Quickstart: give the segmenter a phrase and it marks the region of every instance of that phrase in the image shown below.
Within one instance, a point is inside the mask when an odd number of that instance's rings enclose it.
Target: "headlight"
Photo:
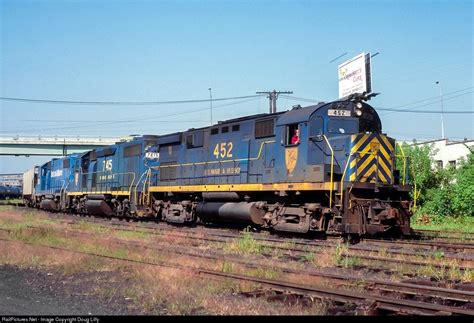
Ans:
[[[361,109],[362,107],[362,103],[361,102],[357,102],[356,105],[357,108]]]
[[[358,109],[355,110],[356,115],[360,117],[362,114],[362,110]]]

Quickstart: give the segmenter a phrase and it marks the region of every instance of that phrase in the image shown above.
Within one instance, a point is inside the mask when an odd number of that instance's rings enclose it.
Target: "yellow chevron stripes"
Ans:
[[[351,139],[352,143],[351,153],[352,159],[349,166],[350,170],[349,181],[374,182],[377,180],[384,183],[392,183],[393,161],[394,146],[391,139],[384,135],[373,133],[371,134],[363,134],[353,135]]]
[[[376,168],[376,166],[377,165],[373,164],[368,171],[364,173],[365,174],[361,176],[360,181],[361,182],[365,182],[369,179],[373,172],[375,172]]]

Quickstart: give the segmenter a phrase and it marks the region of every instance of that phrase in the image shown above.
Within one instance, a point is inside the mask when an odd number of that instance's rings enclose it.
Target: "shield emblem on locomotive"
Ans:
[[[371,152],[373,155],[377,155],[380,149],[380,145],[377,141],[373,141],[371,142],[370,143],[370,148]]]
[[[285,162],[287,170],[288,173],[292,173],[295,168],[297,162],[298,152],[298,147],[292,147],[290,148],[286,148],[285,151]]]

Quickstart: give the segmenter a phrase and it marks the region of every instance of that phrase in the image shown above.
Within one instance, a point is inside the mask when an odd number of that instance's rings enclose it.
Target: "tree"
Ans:
[[[453,195],[452,206],[454,214],[458,216],[474,216],[474,209],[473,205],[474,203],[474,154],[472,149],[466,160],[461,160],[460,164],[454,176],[455,181],[454,182]]]
[[[409,145],[405,143],[402,147],[397,149],[397,168],[403,173],[403,153],[407,158],[409,179],[409,183],[412,187],[411,197],[414,199],[414,207],[416,215],[428,215],[435,222],[442,221],[443,217],[450,216],[459,217],[474,216],[474,209],[472,206],[474,202],[474,155],[472,149],[466,160],[461,160],[457,169],[449,166],[445,169],[433,167],[434,163],[433,157],[435,153],[432,145]]]

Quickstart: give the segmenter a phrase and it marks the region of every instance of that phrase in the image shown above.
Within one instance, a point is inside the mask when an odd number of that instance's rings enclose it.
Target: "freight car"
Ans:
[[[217,222],[248,223],[278,231],[306,233],[312,231],[349,235],[372,235],[390,232],[410,234],[409,190],[406,166],[401,175],[396,168],[395,141],[382,132],[382,125],[376,110],[368,104],[364,96],[354,96],[347,99],[305,107],[296,106],[290,111],[268,114],[260,114],[229,120],[207,127],[167,135],[137,137],[133,141],[91,151],[75,158],[73,176],[68,177],[69,183],[64,185],[65,194],[57,194],[55,205],[60,205],[60,209],[77,213],[139,217],[149,216],[173,223]],[[41,194],[42,201],[50,197]]]

